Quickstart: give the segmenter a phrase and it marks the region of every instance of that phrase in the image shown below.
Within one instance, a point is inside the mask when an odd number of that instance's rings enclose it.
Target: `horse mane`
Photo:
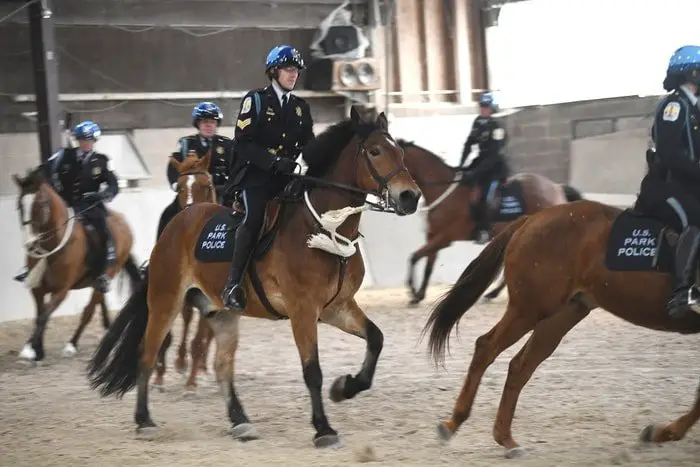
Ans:
[[[454,171],[456,168],[448,164],[438,155],[428,149],[417,144],[412,141],[405,140],[401,138],[397,140],[397,144],[404,149],[415,148],[423,151],[424,152],[438,163]]]
[[[309,142],[303,149],[303,158],[308,167],[306,174],[310,176],[319,178],[324,176],[334,167],[341,155],[344,149],[355,135],[367,136],[372,132],[379,129],[375,122],[365,122],[357,125],[349,119],[345,119],[329,127],[314,139]]]

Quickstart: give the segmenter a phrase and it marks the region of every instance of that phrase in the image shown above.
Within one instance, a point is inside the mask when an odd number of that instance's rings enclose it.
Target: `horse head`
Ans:
[[[39,232],[54,228],[57,221],[52,214],[58,212],[58,207],[63,206],[65,210],[65,204],[47,181],[43,165],[36,168],[28,170],[26,176],[22,177],[13,173],[13,180],[18,187],[19,191],[17,202],[17,208],[20,214],[20,221],[23,227],[30,225],[35,232]]]
[[[366,121],[353,105],[351,109],[351,121],[356,133],[359,137],[358,150],[360,156],[365,163],[358,166],[356,172],[356,183],[359,188],[378,194],[387,201],[389,205],[393,207],[398,215],[412,214],[416,211],[418,202],[422,194],[419,188],[404,164],[404,152],[388,131],[388,122],[384,112],[379,113],[373,120]]]
[[[211,149],[209,149],[203,158],[199,158],[194,151],[189,151],[183,161],[179,161],[171,155],[170,159],[170,163],[178,172],[179,176],[177,182],[177,195],[180,208],[183,209],[191,204],[203,202],[216,202],[216,194],[211,174],[209,172],[209,167],[211,159]]]

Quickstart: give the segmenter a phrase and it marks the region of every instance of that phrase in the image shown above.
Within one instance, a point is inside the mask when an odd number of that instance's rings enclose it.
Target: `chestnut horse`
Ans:
[[[211,149],[201,158],[193,151],[189,151],[183,162],[170,155],[169,163],[177,170],[178,174],[176,189],[178,205],[182,211],[195,203],[206,202],[216,202],[216,193],[211,174],[208,172],[211,158]],[[207,371],[206,356],[209,344],[213,337],[213,333],[207,321],[199,317],[195,338],[191,339],[190,348],[191,365],[189,375],[185,384],[185,393],[192,393],[196,391],[196,379],[198,371]],[[193,317],[193,307],[199,306],[203,309],[207,309],[209,305],[202,305],[201,300],[208,300],[198,289],[194,288],[188,291],[181,313],[183,321],[183,329],[180,343],[174,365],[177,372],[183,373],[187,368],[187,340],[190,324]],[[154,388],[164,392],[164,375],[166,371],[166,354],[173,338],[169,331],[159,353],[153,383]]]
[[[93,286],[94,279],[89,262],[89,251],[95,247],[84,225],[78,220],[82,212],[74,212],[46,180],[44,170],[41,166],[31,171],[23,178],[13,174],[13,178],[19,189],[17,204],[22,228],[26,237],[28,275],[26,281],[36,304],[36,320],[32,335],[19,354],[20,359],[31,361],[42,361],[45,356],[43,337],[49,318],[65,299],[70,290],[77,290]],[[111,278],[124,269],[130,279],[132,289],[136,289],[141,280],[139,268],[130,253],[133,243],[133,236],[130,228],[121,214],[108,210],[108,225],[114,241],[116,261],[106,269]],[[80,323],[73,336],[63,349],[63,355],[72,356],[76,354],[80,336],[92,317],[98,304],[101,306],[104,329],[109,327],[109,317],[103,293],[93,288],[91,298],[81,314]],[[46,304],[44,297],[50,293],[50,300]]]
[[[386,116],[382,113],[373,121],[365,122],[353,106],[350,118],[330,127],[304,148],[303,156],[309,171],[287,187],[286,195],[304,200],[293,204],[271,204],[268,208],[266,226],[247,273],[245,283],[249,299],[244,315],[272,319],[288,318],[301,360],[304,380],[310,394],[315,447],[336,446],[340,439],[326,418],[321,392],[323,379],[319,361],[317,329],[318,320],[366,340],[366,353],[361,369],[356,375],[341,375],[331,386],[328,397],[335,402],[350,399],[371,386],[383,343],[383,333],[365,314],[354,298],[361,285],[365,270],[361,254],[357,249],[361,212],[368,208],[367,195],[377,195],[400,216],[415,212],[421,193],[403,163],[403,152],[388,131]],[[158,350],[182,304],[186,290],[193,285],[200,288],[218,310],[203,310],[214,330],[217,347],[215,368],[228,408],[234,439],[247,440],[258,437],[239,400],[234,387],[234,362],[238,341],[239,312],[223,309],[219,295],[227,279],[231,254],[219,256],[214,251],[230,244],[238,215],[234,216],[224,207],[210,203],[198,203],[178,214],[166,227],[151,254],[147,284],[131,297],[100,344],[88,368],[92,388],[101,387],[101,395],[121,394],[138,385],[135,418],[138,434],[149,435],[157,430],[148,410],[148,382]],[[392,242],[391,232],[387,232],[387,241]]]
[[[509,298],[505,314],[491,330],[477,339],[469,371],[450,418],[439,425],[438,432],[444,440],[450,439],[470,414],[481,378],[491,363],[504,351],[532,330],[532,334],[519,352],[512,358],[493,429],[494,440],[506,449],[506,457],[516,457],[524,452],[512,435],[511,426],[520,393],[538,366],[552,354],[566,334],[595,308],[601,308],[633,324],[655,330],[689,334],[700,332],[700,316],[693,312],[679,320],[670,318],[665,307],[672,287],[668,272],[673,269],[673,234],[669,234],[670,229],[652,217],[590,201],[579,201],[547,208],[536,214],[516,220],[495,237],[476,259],[471,262],[448,293],[435,307],[428,320],[423,332],[430,330],[429,349],[436,362],[443,361],[451,330],[468,309],[472,307],[503,265]],[[645,441],[661,442],[681,439],[700,417],[700,392],[697,393],[694,408],[670,424],[645,427],[640,438]],[[657,249],[647,247],[655,243]]]
[[[448,165],[436,154],[411,142],[399,139],[398,142],[405,151],[405,164],[423,193],[426,206],[418,209],[427,212],[427,242],[410,256],[407,284],[412,295],[411,304],[417,304],[425,298],[426,291],[439,250],[446,248],[454,241],[472,240],[476,226],[470,210],[470,201],[481,195],[480,188],[466,186],[460,182],[462,171]],[[581,194],[575,189],[567,185],[558,184],[543,176],[531,173],[519,173],[507,179],[507,185],[520,184],[526,214],[534,213],[546,207],[582,199]],[[417,290],[414,284],[414,269],[417,262],[423,257],[427,257],[422,282]],[[502,280],[499,285],[486,295],[484,299],[494,299],[505,286]],[[497,234],[508,222],[492,222],[492,231]],[[497,195],[493,204],[499,205],[500,199]]]

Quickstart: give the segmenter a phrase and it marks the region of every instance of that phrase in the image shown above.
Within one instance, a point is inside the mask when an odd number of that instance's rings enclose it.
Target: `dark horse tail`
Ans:
[[[120,398],[136,385],[139,375],[143,339],[148,321],[147,293],[148,289],[148,268],[143,270],[143,278],[109,328],[99,344],[87,367],[90,384],[93,390],[101,387],[100,392],[103,397],[115,394]]]
[[[568,185],[562,185],[563,190],[568,202],[579,201],[577,200],[582,200],[584,199],[581,193],[576,189]]]
[[[423,335],[430,329],[428,348],[437,365],[444,361],[446,345],[449,349],[449,337],[452,329],[466,312],[473,306],[497,276],[503,262],[507,245],[514,234],[527,220],[529,216],[523,216],[514,221],[498,234],[466,268],[451,289],[441,298],[432,311],[422,332]]]
[[[129,279],[130,290],[134,292],[139,289],[141,283],[143,279],[142,272],[139,267],[136,263],[132,254],[130,254],[123,266],[122,271],[126,273],[126,275]],[[119,286],[120,290],[122,289],[121,285],[122,283],[120,280]],[[120,275],[120,279],[124,277],[121,273]]]

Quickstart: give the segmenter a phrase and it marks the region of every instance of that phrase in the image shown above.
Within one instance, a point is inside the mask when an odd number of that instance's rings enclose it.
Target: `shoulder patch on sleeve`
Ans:
[[[244,100],[241,106],[241,110],[240,113],[242,114],[246,114],[251,111],[252,104],[252,100],[251,96],[247,96]]]
[[[503,140],[505,136],[505,130],[502,128],[497,128],[493,130],[492,134],[492,138],[495,140]]]
[[[662,119],[665,121],[670,121],[672,122],[677,120],[679,116],[681,108],[680,103],[673,101],[675,102],[670,102],[664,107]]]

